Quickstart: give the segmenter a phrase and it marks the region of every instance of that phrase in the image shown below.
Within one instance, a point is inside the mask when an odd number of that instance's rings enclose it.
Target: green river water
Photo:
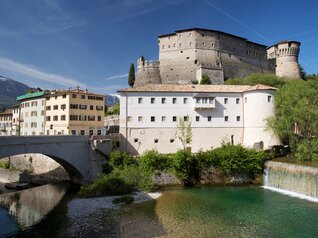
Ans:
[[[129,205],[120,210],[113,211],[105,210],[99,211],[100,216],[106,221],[111,219],[114,232],[96,234],[88,230],[86,237],[198,237],[249,237],[253,238],[262,237],[318,237],[318,203],[291,197],[259,187],[252,186],[234,187],[171,188],[164,190],[162,195],[158,200]],[[50,215],[34,228],[35,237],[67,237],[65,232],[67,228],[67,204],[69,200],[62,199],[60,203]],[[19,232],[19,236],[23,237],[23,232]],[[0,220],[0,232],[2,224]],[[54,234],[56,230],[60,231]]]

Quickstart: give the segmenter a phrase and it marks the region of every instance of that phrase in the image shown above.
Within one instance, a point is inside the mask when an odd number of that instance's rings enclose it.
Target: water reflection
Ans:
[[[17,192],[0,195],[0,218],[1,222],[0,231],[0,237],[5,237],[17,233],[18,231],[22,231],[36,224],[44,218],[60,201],[66,193],[67,187],[63,184],[51,184],[42,186],[21,191]],[[1,225],[3,224],[9,224],[7,225]]]

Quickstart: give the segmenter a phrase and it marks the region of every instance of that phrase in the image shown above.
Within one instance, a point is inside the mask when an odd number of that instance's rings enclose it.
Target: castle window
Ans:
[[[236,104],[239,104],[240,100],[239,98],[236,98]]]
[[[183,44],[179,43],[179,47],[182,47],[182,45]]]
[[[268,102],[272,102],[272,96],[268,96],[267,100]]]
[[[228,102],[228,98],[224,98],[224,104],[227,104]]]
[[[201,34],[203,38],[205,35],[205,34]]]
[[[213,42],[211,46],[214,47],[214,43]]]
[[[207,117],[208,122],[211,122],[212,121],[212,117],[210,116]]]
[[[188,116],[184,116],[183,120],[186,122],[187,120],[188,122],[189,117]]]
[[[162,45],[162,49],[166,48],[165,47],[165,45]]]
[[[197,64],[198,60],[194,60],[194,64]]]
[[[186,59],[189,59],[191,57],[186,57]]]
[[[176,104],[177,102],[177,98],[173,98],[172,101],[173,104]]]
[[[170,143],[173,143],[174,141],[174,139],[170,139]]]
[[[176,47],[176,44],[174,42],[173,47]]]
[[[189,46],[191,47],[192,46],[192,42],[189,42]]]
[[[177,121],[177,117],[175,116],[173,116],[172,119],[173,122],[176,122]]]
[[[142,116],[138,116],[138,122],[141,122],[143,118]]]
[[[158,143],[159,141],[159,139],[154,139],[154,143]]]
[[[236,121],[240,121],[240,116],[237,116],[236,119]]]
[[[205,42],[202,42],[202,46],[205,46]]]
[[[166,116],[162,116],[162,122],[165,122],[166,120]]]
[[[134,142],[136,143],[140,140],[138,138],[134,138]]]
[[[228,122],[228,116],[225,116],[224,119],[225,122]]]
[[[199,122],[200,120],[200,116],[196,116],[196,122]]]
[[[162,98],[161,101],[162,104],[165,104],[166,102],[166,98]]]
[[[130,116],[128,116],[127,119],[128,122],[131,122],[132,121],[132,117]]]
[[[183,51],[180,51],[180,53],[183,53]]]
[[[155,122],[155,116],[151,116],[151,122]]]
[[[247,103],[247,97],[244,98],[245,103]]]
[[[141,104],[143,100],[141,99],[143,98],[138,98],[138,104]]]
[[[155,98],[151,98],[151,104],[154,104],[155,102]]]
[[[183,98],[183,103],[186,104],[187,104],[188,98]]]

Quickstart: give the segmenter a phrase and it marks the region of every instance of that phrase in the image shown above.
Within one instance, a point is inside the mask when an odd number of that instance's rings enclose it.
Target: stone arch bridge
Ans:
[[[72,181],[76,183],[84,183],[92,181],[101,171],[102,164],[105,160],[105,156],[111,152],[112,144],[111,139],[103,137],[97,138],[91,138],[88,136],[19,136],[10,136],[8,137],[0,137],[0,159],[15,155],[33,153],[43,154],[51,158],[64,167],[69,174]]]

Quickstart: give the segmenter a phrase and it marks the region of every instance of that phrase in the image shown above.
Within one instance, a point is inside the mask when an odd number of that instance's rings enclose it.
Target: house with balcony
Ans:
[[[0,136],[11,136],[12,134],[12,109],[7,109],[1,113],[0,114]]]
[[[139,154],[151,149],[155,149],[162,153],[172,153],[182,148],[182,144],[177,135],[179,122],[181,118],[191,124],[192,132],[192,141],[190,145],[192,152],[218,147],[223,143],[241,144],[248,147],[253,147],[261,145],[261,148],[266,149],[274,145],[280,144],[279,138],[270,131],[266,130],[266,119],[274,114],[274,102],[275,88],[263,85],[250,86],[246,85],[184,85],[162,84],[154,84],[120,90],[120,132],[123,139],[121,143],[122,149],[133,154]]]

